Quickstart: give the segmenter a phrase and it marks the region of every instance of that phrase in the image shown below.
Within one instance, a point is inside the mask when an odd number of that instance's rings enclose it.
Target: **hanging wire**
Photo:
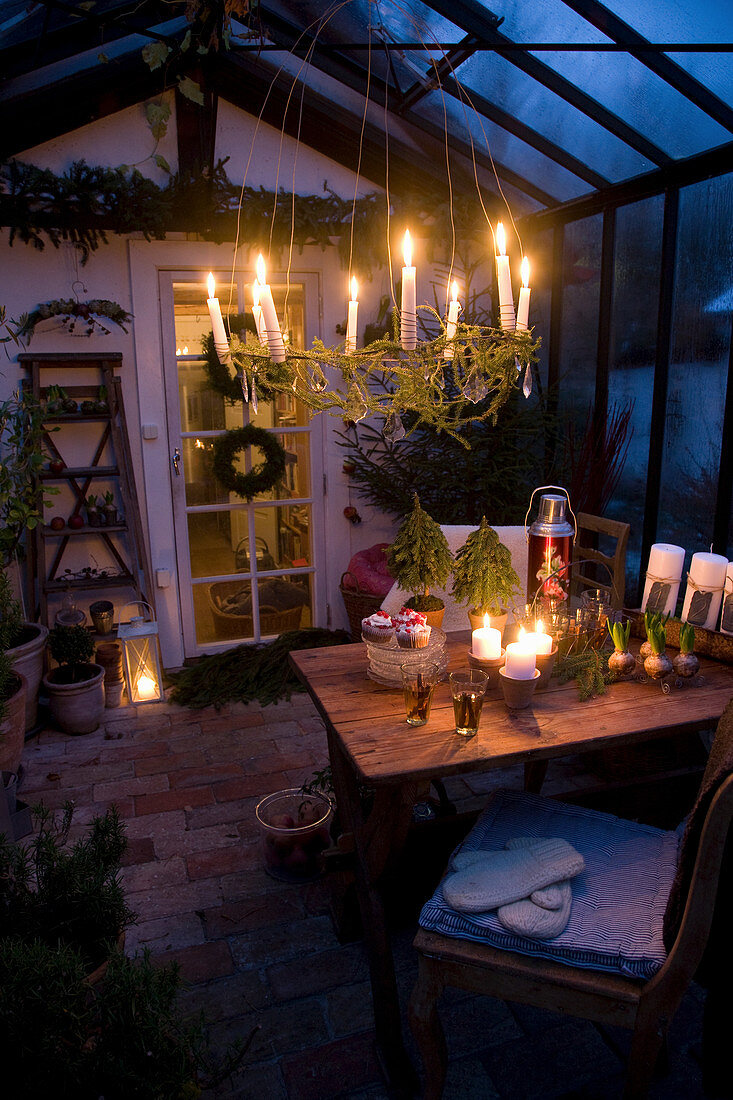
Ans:
[[[355,215],[362,159],[364,135],[367,117],[371,82],[372,52],[372,30],[371,5],[369,9],[368,34],[367,69],[367,75],[364,108],[362,116],[362,121],[359,139],[359,147],[353,199],[350,232],[348,272],[348,285],[351,285]]]

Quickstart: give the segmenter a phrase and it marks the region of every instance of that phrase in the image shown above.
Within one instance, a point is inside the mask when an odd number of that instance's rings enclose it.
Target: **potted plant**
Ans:
[[[96,527],[100,526],[101,522],[101,518],[98,506],[98,499],[96,495],[92,494],[86,498],[86,507],[87,519],[89,526]]]
[[[117,523],[117,510],[114,501],[114,494],[111,490],[104,493],[104,502],[103,507],[105,522],[106,526],[111,526]]]
[[[458,603],[467,603],[472,630],[481,627],[486,613],[491,617],[493,626],[502,631],[506,623],[507,611],[516,590],[520,588],[521,582],[512,565],[511,554],[508,548],[500,542],[498,535],[483,516],[477,530],[471,533],[457,553],[453,571],[453,584],[452,593]]]
[[[49,632],[48,645],[52,657],[60,664],[43,677],[43,685],[48,694],[51,713],[64,732],[74,734],[90,733],[97,729],[104,710],[105,702],[103,682],[105,668],[93,662],[94,641],[90,633],[81,625],[71,626],[56,626]]]
[[[97,398],[95,401],[95,413],[102,415],[103,413],[105,415],[109,413],[109,404],[108,400],[107,389],[105,385],[100,385]]]
[[[388,568],[402,589],[412,593],[408,606],[427,615],[429,625],[437,628],[441,625],[445,606],[443,600],[430,594],[430,586],[445,586],[452,564],[452,559],[446,538],[439,526],[421,507],[417,493],[413,497],[413,509],[405,518],[388,552]]]
[[[5,772],[18,773],[24,744],[27,684],[24,676],[14,670],[11,659],[5,651],[0,650],[0,773]]]
[[[657,622],[647,628],[647,636],[652,651],[644,660],[644,670],[651,679],[662,679],[673,670],[672,662],[665,652],[666,644],[666,627],[661,622]]]

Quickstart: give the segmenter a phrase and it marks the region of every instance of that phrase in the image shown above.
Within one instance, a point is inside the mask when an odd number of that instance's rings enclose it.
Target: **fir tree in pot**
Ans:
[[[408,606],[427,615],[429,626],[439,628],[442,622],[445,606],[444,601],[438,597],[430,595],[430,588],[436,586],[443,587],[448,579],[452,564],[452,559],[446,538],[439,526],[421,507],[417,493],[414,493],[412,510],[406,517],[388,551],[388,568],[401,588],[413,594],[408,602]]]
[[[513,567],[509,549],[500,542],[498,535],[483,516],[477,530],[471,533],[457,553],[453,571],[453,582],[452,593],[457,602],[467,604],[469,618],[473,630],[483,626],[484,615],[488,614],[492,620],[492,625],[502,630],[506,622],[507,610],[521,584],[520,579]]]
[[[48,646],[52,656],[60,665],[44,676],[43,684],[48,694],[51,713],[64,732],[74,734],[88,733],[97,730],[105,705],[103,680],[105,669],[91,660],[94,652],[94,641],[90,633],[82,626],[57,626],[49,633]]]

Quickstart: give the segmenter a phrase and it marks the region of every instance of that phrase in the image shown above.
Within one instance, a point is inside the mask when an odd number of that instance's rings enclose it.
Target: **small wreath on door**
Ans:
[[[264,429],[250,425],[242,428],[230,430],[215,439],[214,446],[213,470],[216,477],[227,490],[249,501],[259,494],[273,489],[284,477],[286,466],[286,453],[276,436]],[[235,470],[233,461],[235,454],[248,446],[256,447],[263,453],[264,461],[245,474]]]

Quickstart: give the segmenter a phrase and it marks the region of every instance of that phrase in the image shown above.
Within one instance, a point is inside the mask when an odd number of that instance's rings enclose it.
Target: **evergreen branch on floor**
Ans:
[[[205,656],[196,664],[170,677],[176,683],[169,699],[174,703],[196,709],[212,705],[218,709],[227,702],[239,701],[247,703],[256,700],[263,706],[275,703],[281,698],[289,699],[292,693],[305,690],[288,661],[288,653],[296,650],[325,647],[351,643],[350,635],[346,631],[311,628],[285,632],[272,642],[256,645],[241,645],[223,653]]]

